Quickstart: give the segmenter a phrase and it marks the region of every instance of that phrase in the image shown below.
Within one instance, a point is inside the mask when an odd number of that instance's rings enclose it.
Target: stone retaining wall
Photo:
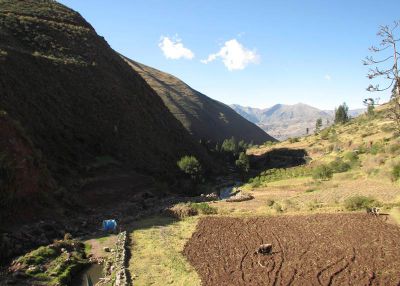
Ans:
[[[96,286],[110,285],[110,281],[113,286],[130,286],[131,284],[129,280],[127,268],[128,260],[129,259],[127,250],[128,240],[127,232],[125,231],[118,234],[117,241],[116,240],[114,255],[107,260],[104,265],[104,272],[106,277],[103,278],[101,282],[97,283]]]
[[[114,285],[117,286],[129,286],[130,284],[129,280],[128,279],[126,266],[128,261],[127,251],[126,247],[128,242],[127,233],[126,231],[119,233],[116,245],[115,258],[115,267],[116,279]]]

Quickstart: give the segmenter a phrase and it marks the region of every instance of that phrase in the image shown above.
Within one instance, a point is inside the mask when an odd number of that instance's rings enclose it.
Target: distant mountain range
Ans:
[[[276,141],[274,139],[255,124],[250,121],[246,120],[227,105],[211,98],[197,91],[189,86],[181,80],[170,74],[166,73],[124,57],[123,57],[128,64],[141,76],[145,79],[149,86],[153,88],[162,100],[171,113],[180,121],[187,131],[191,134],[198,140],[210,140],[214,142],[221,142],[228,138],[234,137],[238,140],[242,140],[259,144],[269,140]]]
[[[273,137],[279,140],[284,140],[290,137],[296,137],[306,135],[306,131],[308,127],[310,133],[315,130],[316,119],[321,118],[323,122],[323,127],[332,124],[334,119],[334,110],[323,110],[301,103],[297,104],[291,105],[277,104],[271,107],[263,109],[242,106],[236,104],[230,105],[235,111],[248,120],[256,124]],[[349,111],[350,116],[355,117],[364,112],[366,109],[355,109]]]

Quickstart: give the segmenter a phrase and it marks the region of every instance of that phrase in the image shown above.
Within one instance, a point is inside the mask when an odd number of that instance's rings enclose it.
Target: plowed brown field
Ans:
[[[398,226],[386,223],[383,219],[365,214],[321,214],[304,216],[287,216],[252,218],[207,217],[200,221],[194,234],[185,246],[184,253],[201,277],[203,285],[400,285],[400,230]],[[266,243],[273,243],[273,253],[269,255],[254,254],[259,245]]]

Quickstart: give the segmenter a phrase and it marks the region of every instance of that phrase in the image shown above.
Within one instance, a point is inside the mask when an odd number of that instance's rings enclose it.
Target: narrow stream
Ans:
[[[232,193],[233,188],[240,185],[242,183],[238,181],[234,184],[226,187],[220,190],[219,196],[220,200],[227,199],[233,195],[235,195],[236,194]]]
[[[97,264],[92,264],[85,269],[80,273],[78,277],[74,278],[71,284],[73,286],[88,286],[87,284],[86,275],[90,276],[90,278],[94,286],[103,276],[103,265],[99,264],[95,263]]]

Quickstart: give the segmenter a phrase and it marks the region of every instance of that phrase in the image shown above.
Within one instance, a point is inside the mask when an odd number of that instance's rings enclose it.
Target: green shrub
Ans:
[[[238,159],[235,162],[236,167],[243,173],[247,173],[249,171],[250,167],[250,162],[248,157],[245,152],[241,152]]]
[[[198,160],[193,156],[183,156],[177,163],[178,167],[186,174],[190,176],[192,179],[197,180],[201,178],[202,173],[202,169],[200,164]]]
[[[351,163],[354,163],[358,161],[359,159],[358,155],[355,152],[349,151],[344,154],[343,158]]]
[[[320,132],[321,139],[326,140],[329,138],[330,128],[327,128],[323,130]]]
[[[271,141],[267,141],[262,144],[267,147],[270,146],[274,145],[278,142]]]
[[[321,165],[319,166],[318,166],[313,169],[312,176],[315,179],[328,180],[332,178],[333,174],[333,172],[332,168],[327,165]]]
[[[393,181],[397,181],[400,177],[400,163],[398,164],[397,164],[393,167],[392,172],[392,177]]]
[[[348,163],[344,162],[343,161],[342,159],[338,158],[337,159],[333,161],[329,164],[329,168],[331,168],[334,173],[340,173],[348,171],[351,167]]]
[[[290,138],[288,139],[289,143],[294,143],[299,142],[299,138],[297,137],[293,137],[295,138]]]
[[[371,207],[378,204],[374,199],[370,197],[362,196],[357,195],[357,196],[350,197],[348,198],[344,201],[344,205],[347,210],[353,211],[368,208],[366,207]]]
[[[260,177],[253,177],[255,178],[250,178],[248,182],[249,182],[250,186],[254,188],[258,188],[258,187],[262,186],[262,182]]]
[[[189,205],[200,213],[207,215],[213,214],[217,214],[218,211],[216,207],[213,207],[209,205],[209,204],[205,202],[200,202],[202,203],[192,203]]]
[[[378,142],[371,144],[370,152],[371,154],[376,155],[376,154],[384,152],[384,147],[382,143]]]
[[[234,137],[229,138],[231,139],[225,139],[222,144],[221,147],[221,151],[228,153],[237,154],[239,150],[239,148],[237,143]]]

